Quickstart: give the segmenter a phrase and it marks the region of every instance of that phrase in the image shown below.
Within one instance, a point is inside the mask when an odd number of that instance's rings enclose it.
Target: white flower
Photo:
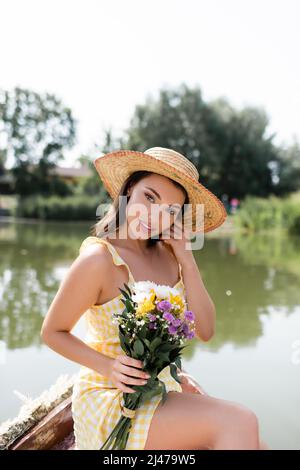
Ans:
[[[143,292],[139,292],[137,293],[132,295],[132,300],[138,304],[144,303],[143,302],[144,300],[149,297],[150,294],[148,293]]]
[[[155,285],[156,284],[151,281],[138,281],[133,284],[132,289],[135,293],[139,293],[140,292],[144,293],[144,294],[148,292],[149,293],[150,291]]]
[[[154,286],[154,290],[156,294],[159,299],[169,299],[170,297],[170,293],[172,293],[174,295],[180,295],[180,294],[179,290],[166,285],[161,285],[159,284]]]
[[[132,289],[133,293],[132,298],[135,302],[139,304],[143,302],[145,298],[149,298],[151,294],[151,290],[153,290],[158,298],[161,300],[170,298],[170,292],[174,295],[180,295],[180,291],[178,289],[165,285],[161,284],[157,284],[151,281],[138,281],[133,284]]]

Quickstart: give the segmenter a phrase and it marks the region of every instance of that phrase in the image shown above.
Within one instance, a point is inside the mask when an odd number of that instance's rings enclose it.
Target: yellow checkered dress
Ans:
[[[103,444],[121,416],[119,400],[123,393],[120,389],[116,388],[114,383],[106,377],[91,369],[82,366],[77,374],[72,393],[72,413],[74,422],[75,450],[99,450]],[[92,305],[84,314],[87,327],[87,335],[84,343],[110,357],[115,357],[119,354],[125,354],[120,345],[118,330],[118,325],[111,322],[112,312],[122,311],[125,305],[120,301],[122,294],[101,305],[97,304]],[[156,395],[145,402],[137,410],[135,416],[132,420],[132,426],[126,448],[130,450],[143,450],[146,442],[148,432],[152,417],[161,399],[161,395]],[[90,236],[84,239],[79,249],[79,253],[92,243],[104,243],[110,251],[115,265],[126,265],[129,275],[128,286],[135,281],[128,266],[118,253],[116,249],[109,241],[94,236]],[[173,391],[182,392],[181,385],[171,377],[169,365],[160,372],[158,377],[164,381],[167,391]],[[181,265],[179,263],[180,280],[174,285],[184,297],[185,291],[182,275]]]

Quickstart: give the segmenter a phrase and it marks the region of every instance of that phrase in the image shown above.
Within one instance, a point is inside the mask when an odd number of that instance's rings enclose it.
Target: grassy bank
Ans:
[[[96,210],[100,202],[99,200],[99,196],[78,195],[61,198],[57,196],[46,197],[40,196],[33,196],[18,200],[16,205],[11,214],[16,217],[31,218],[46,220],[76,221],[77,220],[95,220],[96,214]]]
[[[275,196],[271,196],[267,198],[248,196],[242,201],[240,207],[235,214],[229,214],[225,222],[221,228],[216,231],[224,233],[231,233],[237,230],[253,233],[258,232],[283,232],[287,234],[300,235],[300,191],[285,198],[279,198]],[[22,199],[15,196],[7,198],[2,198],[2,206],[8,208],[10,214],[15,217],[48,220],[66,221],[89,220],[95,220],[96,214],[96,210],[101,200],[100,196],[78,195],[61,198],[57,196],[46,197],[40,196],[33,196]]]
[[[295,235],[300,235],[300,191],[285,198],[279,198],[275,196],[271,196],[268,198],[263,198],[248,196],[242,201],[240,209],[237,212],[234,217],[234,224],[236,228],[244,230],[248,232],[254,232],[277,231]]]

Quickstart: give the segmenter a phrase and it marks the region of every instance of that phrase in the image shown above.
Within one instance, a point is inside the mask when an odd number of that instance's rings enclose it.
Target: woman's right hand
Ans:
[[[109,379],[114,383],[117,388],[126,393],[134,393],[137,391],[131,388],[126,385],[138,385],[140,386],[145,385],[150,377],[150,375],[142,370],[143,365],[142,361],[132,358],[126,355],[119,355],[111,361],[109,369],[108,374]]]

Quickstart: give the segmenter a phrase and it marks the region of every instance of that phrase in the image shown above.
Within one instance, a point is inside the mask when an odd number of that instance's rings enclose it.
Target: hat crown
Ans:
[[[147,154],[172,166],[176,166],[176,168],[190,177],[198,181],[199,177],[199,174],[194,164],[187,158],[183,155],[176,151],[175,150],[162,147],[153,147],[148,149],[143,153]]]

